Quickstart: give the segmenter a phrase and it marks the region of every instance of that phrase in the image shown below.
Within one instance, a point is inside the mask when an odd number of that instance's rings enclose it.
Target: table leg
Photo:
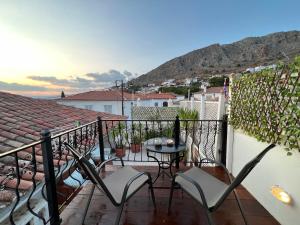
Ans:
[[[158,172],[157,176],[156,177],[152,182],[152,184],[154,184],[158,178],[161,172],[160,173],[161,169],[160,162],[159,161],[156,157],[149,155],[149,152],[147,152],[147,157],[154,159],[158,164],[159,169]]]

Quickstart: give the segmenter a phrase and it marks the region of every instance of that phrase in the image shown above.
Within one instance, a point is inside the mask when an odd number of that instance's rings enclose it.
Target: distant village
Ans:
[[[201,77],[196,77],[194,78],[174,79],[168,79],[164,81],[159,84],[154,83],[150,83],[144,86],[142,86],[138,92],[144,93],[159,92],[161,88],[166,87],[188,87],[192,85],[193,84],[200,84],[199,88],[203,90],[205,92],[207,88],[208,87],[212,85],[209,83],[209,79],[204,79]],[[272,64],[272,65],[263,66],[259,66],[247,68],[244,72],[245,73],[253,73],[258,72],[265,69],[274,69],[276,68],[276,64]],[[230,74],[219,74],[211,77],[209,78],[220,78],[225,77],[223,78],[228,78]],[[219,85],[222,86],[223,84]]]

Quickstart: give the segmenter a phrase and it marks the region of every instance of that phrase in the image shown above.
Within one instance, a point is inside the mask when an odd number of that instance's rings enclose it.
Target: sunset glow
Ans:
[[[45,43],[39,43],[33,40],[8,30],[3,27],[5,26],[0,26],[0,70],[1,80],[12,82],[18,79],[25,83],[29,82],[25,80],[26,75],[39,74],[62,74],[71,71],[63,68],[72,68],[72,65],[63,54]],[[32,80],[30,83],[32,84]]]
[[[43,1],[31,0],[27,1],[11,0],[0,2],[0,90],[29,95],[46,95],[59,94],[63,88],[70,93],[81,92],[98,88],[108,88],[118,79],[128,80],[140,75],[147,73],[162,64],[174,58],[187,53],[216,43],[225,44],[234,42],[245,37],[260,36],[279,31],[300,30],[299,24],[298,1],[292,0],[277,2],[256,0],[243,2],[237,0],[229,1],[192,1],[188,4],[184,1],[92,1],[88,4],[84,1]],[[251,19],[244,14],[251,9]]]

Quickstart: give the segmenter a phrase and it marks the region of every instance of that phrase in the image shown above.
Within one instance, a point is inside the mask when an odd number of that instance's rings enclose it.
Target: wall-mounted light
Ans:
[[[290,204],[292,200],[292,199],[288,193],[282,188],[277,185],[271,187],[271,191],[272,195],[280,201],[286,204]]]

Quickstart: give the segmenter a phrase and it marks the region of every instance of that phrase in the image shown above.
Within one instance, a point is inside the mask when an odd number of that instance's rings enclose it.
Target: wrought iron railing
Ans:
[[[206,157],[214,159],[214,160],[219,157],[220,152],[222,152],[222,135],[224,135],[223,130],[225,133],[226,120],[179,120],[178,118],[175,120],[102,120],[103,134],[106,137],[104,141],[104,148],[110,149],[119,156],[123,157],[123,161],[136,162],[152,162],[153,160],[147,156],[146,152],[145,143],[150,139],[159,137],[174,138],[178,136],[187,146],[187,157],[185,159],[185,163],[196,163],[200,161],[200,158]],[[160,159],[170,161],[170,158],[162,158]],[[178,128],[176,131],[176,124]],[[111,127],[115,127],[112,130]],[[162,154],[160,157],[164,157]]]
[[[6,201],[1,201],[0,216],[0,224],[21,224],[31,223],[38,220],[44,224],[55,224],[59,219],[59,213],[64,207],[80,189],[82,185],[85,181],[84,177],[76,177],[76,172],[80,173],[72,156],[62,143],[66,141],[74,146],[85,154],[89,154],[96,146],[98,134],[98,121],[92,122],[56,135],[51,136],[50,131],[43,131],[41,134],[41,140],[25,146],[0,154],[0,160],[1,166],[0,171],[1,175],[0,186],[0,195],[7,195]],[[73,184],[69,196],[62,192],[57,187],[61,186],[68,178]],[[19,215],[28,213],[32,215],[23,217]],[[100,155],[95,159],[100,161]],[[29,221],[22,221],[25,217]]]
[[[24,213],[30,214],[28,221],[21,221],[24,224],[33,222],[29,220],[37,220],[43,224],[60,224],[59,214],[79,191],[86,180],[79,169],[71,154],[63,143],[68,142],[83,154],[91,158],[93,163],[100,163],[112,154],[116,154],[129,163],[133,162],[141,164],[150,163],[157,164],[146,155],[145,142],[151,138],[164,137],[175,139],[175,144],[180,141],[185,143],[187,147],[185,163],[197,163],[204,157],[220,160],[220,153],[225,152],[223,140],[226,129],[226,120],[179,120],[178,116],[175,120],[103,120],[99,118],[95,121],[58,134],[51,135],[50,131],[42,131],[41,140],[25,146],[0,154],[0,174],[0,195],[8,194],[7,202],[0,202],[4,207],[0,209],[0,224],[18,224]],[[172,161],[170,157],[160,156],[162,161]],[[70,191],[60,190],[67,185]],[[118,146],[123,150],[118,152]]]

